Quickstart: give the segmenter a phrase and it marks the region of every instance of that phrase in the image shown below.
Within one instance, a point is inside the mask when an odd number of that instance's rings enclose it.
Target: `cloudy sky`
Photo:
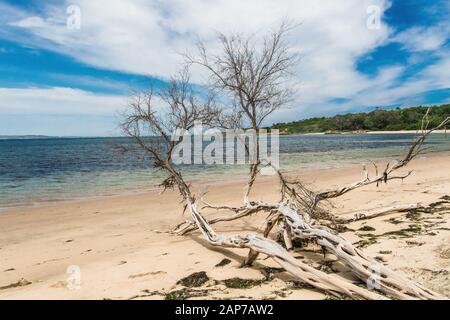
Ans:
[[[179,68],[182,61],[179,52],[194,51],[194,44],[201,38],[212,51],[217,47],[216,36],[218,32],[228,33],[237,32],[260,35],[274,28],[284,19],[299,25],[291,32],[289,42],[302,59],[295,71],[295,102],[289,107],[273,115],[269,122],[289,121],[312,116],[370,110],[376,107],[401,107],[450,102],[450,2],[446,0],[183,0],[91,0],[45,1],[0,0],[0,135],[31,134],[91,136],[108,136],[117,134],[117,111],[124,109],[130,90],[150,85],[163,86],[166,79]],[[203,73],[194,71],[193,80],[200,84],[205,80]]]

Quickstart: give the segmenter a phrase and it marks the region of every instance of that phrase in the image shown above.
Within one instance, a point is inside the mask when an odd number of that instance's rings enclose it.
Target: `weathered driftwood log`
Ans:
[[[372,286],[390,297],[397,299],[442,299],[445,298],[398,274],[374,260],[368,257],[360,250],[354,247],[351,242],[340,236],[334,234],[326,227],[319,224],[315,225],[316,221],[310,218],[308,214],[300,213],[285,205],[280,204],[277,208],[277,215],[272,214],[268,219],[263,237],[267,237],[274,224],[278,222],[282,229],[283,238],[289,251],[293,246],[292,239],[296,238],[313,241],[327,249],[349,268],[352,273],[362,281]],[[235,214],[210,220],[213,223],[238,219],[246,215],[255,213],[264,209],[273,213],[275,206],[266,204],[253,204],[248,207],[244,206],[239,208],[224,206],[217,207],[207,204],[209,208],[233,210]],[[370,216],[381,215],[388,212],[405,210],[417,208],[418,204],[382,208],[367,215]],[[260,251],[250,248],[249,253],[243,264],[250,265],[255,261]],[[199,224],[188,221],[182,227],[178,229],[180,234],[197,229]]]
[[[195,203],[189,203],[188,206],[193,219],[207,241],[211,244],[215,246],[235,248],[247,248],[254,252],[263,253],[270,257],[288,272],[314,287],[328,293],[338,296],[346,296],[353,299],[387,299],[377,293],[355,285],[337,276],[327,274],[299,261],[293,257],[282,247],[274,241],[259,235],[250,233],[243,235],[223,236],[216,233],[198,211]]]
[[[442,299],[445,298],[408,279],[394,272],[388,268],[374,260],[368,257],[360,250],[356,248],[346,239],[338,235],[333,234],[324,228],[313,227],[310,223],[306,222],[301,214],[286,205],[280,205],[279,212],[284,218],[284,222],[283,227],[288,229],[290,235],[294,238],[313,240],[318,244],[325,248],[335,255],[339,260],[349,267],[353,274],[363,281],[367,283],[371,282],[374,287],[385,294],[396,299]]]
[[[251,249],[244,263],[250,265],[257,257],[259,253],[264,253],[278,261],[273,254],[283,252],[283,261],[288,261],[286,257],[293,258],[289,253],[273,241],[267,238],[268,234],[275,223],[282,217],[281,224],[287,249],[292,248],[292,239],[296,238],[313,241],[327,249],[349,268],[352,273],[365,283],[390,297],[397,299],[442,299],[445,298],[408,279],[396,273],[374,260],[364,255],[362,251],[356,248],[346,239],[333,233],[324,226],[313,226],[304,220],[303,215],[285,205],[279,205],[278,210],[278,215],[270,217],[267,222],[263,237],[255,235],[236,236],[225,238],[217,236],[209,224],[198,212],[195,206],[190,205],[191,214],[202,218],[194,219],[195,225],[191,230],[199,228],[212,245],[221,245]],[[265,243],[265,248],[260,246]],[[311,283],[302,278],[306,283]],[[308,270],[314,270],[308,266]],[[403,206],[396,209],[406,208]],[[283,265],[284,269],[290,270]]]
[[[301,212],[283,204],[275,205],[253,203],[242,207],[214,206],[206,204],[208,208],[233,210],[235,214],[210,220],[213,223],[238,219],[244,216],[264,210],[271,212],[263,236],[267,237],[274,224],[278,222],[282,229],[285,243],[288,250],[292,247],[292,239],[297,238],[314,241],[331,252],[342,262],[361,280],[367,284],[371,283],[374,288],[395,299],[442,299],[443,297],[408,279],[399,275],[376,261],[364,255],[362,251],[354,247],[349,241],[342,237],[334,234],[326,227],[319,224],[306,213]],[[388,207],[372,212],[367,216],[377,216],[388,212],[405,210],[417,208],[418,204]],[[250,247],[250,252],[243,264],[251,265],[261,251]],[[179,230],[181,234],[199,228],[199,223],[186,222]],[[286,197],[292,197],[293,193],[285,192]],[[284,179],[281,173],[279,178]],[[273,214],[276,208],[277,213]],[[272,241],[267,239],[269,244]]]
[[[214,224],[220,222],[234,221],[239,219],[253,214],[262,212],[266,212],[270,213],[272,211],[277,210],[277,206],[273,205],[251,202],[246,203],[243,207],[238,207],[222,206],[218,207],[214,206],[206,202],[202,198],[202,202],[206,205],[202,208],[209,208],[217,210],[227,210],[235,213],[231,215],[226,215],[218,217],[208,220],[208,224]],[[197,229],[197,225],[191,220],[186,220],[181,223],[174,228],[172,232],[179,235],[182,235]]]

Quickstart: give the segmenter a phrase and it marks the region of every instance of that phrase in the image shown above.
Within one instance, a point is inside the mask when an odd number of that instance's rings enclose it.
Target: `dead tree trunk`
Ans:
[[[254,252],[263,253],[270,257],[282,267],[295,276],[314,287],[326,292],[339,296],[343,295],[353,299],[385,299],[384,297],[376,293],[357,286],[336,276],[328,275],[305,264],[295,259],[283,248],[275,242],[267,238],[255,234],[251,234],[228,236],[222,236],[217,234],[198,211],[195,203],[189,202],[188,206],[193,219],[207,241],[211,244],[215,246],[235,248],[247,248]]]

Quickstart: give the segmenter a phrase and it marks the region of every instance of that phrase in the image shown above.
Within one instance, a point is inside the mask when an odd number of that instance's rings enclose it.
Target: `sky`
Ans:
[[[209,51],[214,52],[218,49],[217,32],[228,34],[238,32],[259,38],[286,20],[297,25],[289,34],[289,42],[293,49],[301,58],[293,73],[294,98],[291,104],[271,116],[266,124],[302,119],[309,117],[371,110],[376,107],[389,108],[448,103],[450,99],[450,1],[446,0],[231,0],[92,0],[48,1],[0,0],[0,135],[113,136],[118,134],[119,113],[124,109],[132,91],[150,86],[163,87],[169,77],[179,70],[183,62],[182,53],[195,51],[195,44],[202,39]],[[195,85],[202,85],[206,80],[205,72],[193,69],[192,81]]]

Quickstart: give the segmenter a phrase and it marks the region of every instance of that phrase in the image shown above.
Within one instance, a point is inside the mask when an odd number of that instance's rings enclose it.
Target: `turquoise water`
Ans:
[[[163,172],[152,169],[152,160],[138,150],[123,153],[117,146],[132,145],[127,138],[49,138],[51,139],[0,140],[0,208],[23,205],[34,205],[42,202],[150,191],[155,189],[164,176]],[[317,135],[281,136],[280,141],[280,167],[284,170],[337,167],[352,164],[360,164],[372,160],[395,157],[402,154],[414,138],[413,134],[364,134],[360,135]],[[215,181],[237,178],[244,175],[248,169],[244,165],[181,166],[182,173],[191,179]],[[440,134],[432,134],[426,144],[427,152],[450,151],[450,135]]]

